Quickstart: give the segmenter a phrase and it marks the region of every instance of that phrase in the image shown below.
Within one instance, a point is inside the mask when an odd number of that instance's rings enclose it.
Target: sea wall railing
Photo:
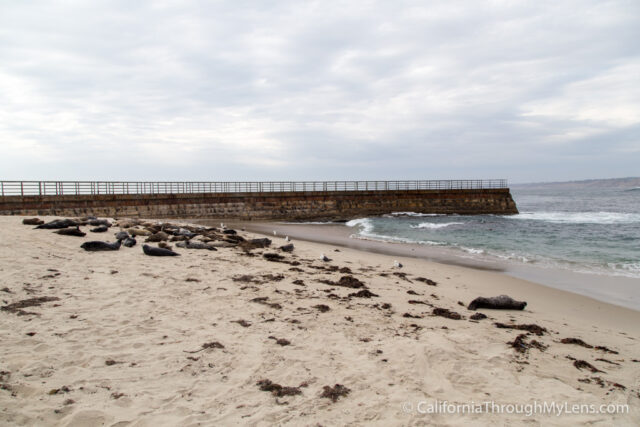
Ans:
[[[139,194],[174,194],[197,193],[234,193],[293,192],[362,191],[434,190],[481,189],[497,189],[508,188],[506,179],[491,179],[489,180],[424,180],[402,181],[284,181],[262,182],[187,182],[85,181],[0,181],[0,196],[86,195]]]

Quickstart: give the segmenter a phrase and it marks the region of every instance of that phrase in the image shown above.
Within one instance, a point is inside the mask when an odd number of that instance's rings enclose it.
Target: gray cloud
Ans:
[[[640,2],[585,1],[513,3],[464,1],[420,2],[236,2],[168,1],[143,6],[140,2],[2,2],[0,6],[0,179],[188,179],[199,180],[453,178],[507,177],[514,182],[637,175],[640,151]]]

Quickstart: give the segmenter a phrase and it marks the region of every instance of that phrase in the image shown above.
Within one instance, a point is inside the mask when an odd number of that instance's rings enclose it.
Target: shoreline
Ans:
[[[410,257],[446,265],[451,265],[483,271],[489,271],[504,274],[513,278],[522,279],[540,286],[561,290],[577,295],[588,297],[598,301],[640,312],[640,280],[621,276],[611,276],[576,272],[560,268],[521,264],[496,259],[463,257],[448,248],[398,242],[392,242],[350,237],[353,233],[343,224],[331,224],[287,223],[272,221],[232,221],[227,224],[270,237],[275,229],[280,236],[288,236],[294,239],[339,246],[384,255]],[[195,220],[195,222],[206,224],[220,224],[215,220]]]

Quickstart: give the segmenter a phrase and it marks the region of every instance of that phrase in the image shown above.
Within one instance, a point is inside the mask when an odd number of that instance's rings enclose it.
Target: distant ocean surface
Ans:
[[[435,215],[400,212],[380,217],[355,219],[345,224],[353,230],[353,237],[394,242],[411,243],[451,248],[458,256],[466,258],[490,258],[554,268],[561,268],[584,273],[640,278],[640,187],[624,188],[580,188],[576,189],[534,188],[523,186],[510,189],[521,214],[510,216],[482,215],[476,216],[452,215]]]

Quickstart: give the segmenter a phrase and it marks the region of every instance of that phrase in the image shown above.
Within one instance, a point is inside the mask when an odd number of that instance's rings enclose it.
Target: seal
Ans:
[[[131,237],[128,237],[122,241],[122,244],[126,247],[131,247],[135,246],[137,242],[136,239],[135,239]]]
[[[110,228],[103,224],[104,225],[100,225],[92,229],[90,229],[91,232],[98,233],[109,231],[107,230]]]
[[[160,231],[148,237],[145,241],[148,242],[157,242],[170,240],[169,239],[170,236],[166,233],[162,231]]]
[[[170,250],[156,247],[152,247],[148,245],[144,244],[146,245],[143,245],[143,251],[145,255],[154,256],[179,256],[181,255],[177,253]]]
[[[53,232],[61,235],[65,235],[83,237],[87,234],[78,229],[80,228],[77,226],[74,228],[68,228],[60,229]]]
[[[44,221],[38,218],[25,218],[24,220],[23,218],[22,224],[27,225],[40,225],[44,224]]]
[[[94,226],[99,226],[103,225],[107,227],[107,228],[112,226],[112,225],[108,220],[104,219],[102,219],[90,218],[88,222],[89,225]]]
[[[500,295],[500,296],[488,298],[484,297],[479,297],[475,299],[469,304],[468,309],[471,310],[475,310],[479,308],[495,309],[518,310],[522,310],[526,307],[527,303],[523,301],[517,301],[510,297],[506,295]]]
[[[74,227],[80,225],[76,221],[69,219],[61,219],[55,220],[37,226],[36,229],[61,229],[70,227]]]
[[[179,242],[175,245],[182,248],[191,249],[204,249],[208,250],[217,251],[217,249],[211,245],[199,242],[192,242],[188,240],[186,241]]]
[[[90,241],[82,244],[81,248],[87,251],[108,251],[119,250],[121,245],[121,241],[117,241],[116,243],[111,243],[100,241]]]
[[[117,233],[116,232],[115,236],[117,240],[125,240],[130,237],[128,233],[125,231],[121,231]]]

